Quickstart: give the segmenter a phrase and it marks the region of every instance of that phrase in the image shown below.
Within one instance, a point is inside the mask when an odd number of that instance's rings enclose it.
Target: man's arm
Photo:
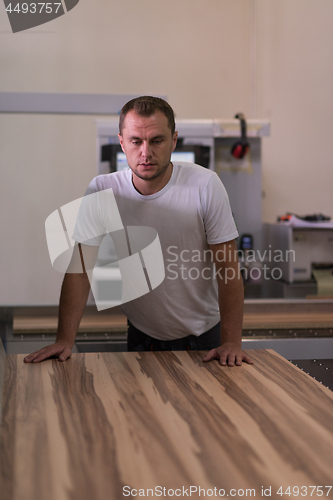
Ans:
[[[237,248],[234,240],[228,242],[208,246],[212,250],[218,284],[219,303],[221,318],[221,346],[210,351],[202,361],[209,361],[213,359],[218,359],[221,365],[240,366],[243,361],[253,365],[253,361],[241,349],[243,314],[244,292],[243,281],[240,273],[237,252]]]
[[[89,247],[79,244],[74,250],[72,261],[64,278],[61,291],[59,307],[58,329],[55,343],[30,354],[24,358],[24,362],[38,362],[55,355],[59,360],[64,361],[70,357],[77,332],[89,294],[90,286],[89,280],[85,271],[85,267],[84,263],[89,263],[89,268],[95,260],[98,251],[98,247]]]

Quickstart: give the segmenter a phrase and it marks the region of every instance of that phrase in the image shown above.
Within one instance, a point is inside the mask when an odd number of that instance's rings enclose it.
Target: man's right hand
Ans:
[[[45,347],[35,352],[28,355],[23,359],[25,363],[35,362],[39,362],[51,357],[57,357],[60,361],[64,361],[71,357],[72,350],[71,346],[67,343],[62,341],[58,341],[51,345]]]
[[[67,272],[64,277],[61,292],[59,308],[59,316],[56,342],[28,355],[24,358],[24,362],[28,363],[33,362],[39,362],[51,357],[55,357],[62,361],[64,361],[70,357],[77,332],[88,297],[90,288],[89,280],[84,268],[84,262],[80,255],[80,251],[88,259],[89,269],[92,269],[98,252],[98,247],[91,248],[86,245],[77,244],[74,248],[72,259]]]

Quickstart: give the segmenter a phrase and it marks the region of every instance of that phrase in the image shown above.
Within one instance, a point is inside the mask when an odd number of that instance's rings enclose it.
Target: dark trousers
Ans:
[[[220,344],[220,322],[212,328],[201,335],[199,337],[192,335],[178,339],[166,341],[157,340],[142,332],[135,327],[128,321],[128,336],[127,345],[128,351],[172,351],[195,350],[209,350],[218,347]]]

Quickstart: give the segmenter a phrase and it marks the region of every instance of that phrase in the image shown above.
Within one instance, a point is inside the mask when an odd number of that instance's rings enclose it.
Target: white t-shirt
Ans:
[[[90,183],[86,195],[112,188],[122,222],[124,226],[150,226],[158,232],[163,254],[165,267],[165,279],[158,287],[139,298],[122,305],[123,311],[134,326],[148,335],[161,340],[168,340],[184,337],[191,334],[198,336],[213,327],[220,320],[216,279],[212,260],[208,245],[222,243],[235,239],[238,235],[231,211],[228,196],[222,183],[215,172],[191,163],[175,162],[170,180],[163,189],[153,195],[143,196],[135,189],[132,182],[132,173],[130,169],[97,177]],[[105,233],[107,224],[102,214],[79,213],[73,239],[78,242],[99,245],[103,236],[91,237]]]

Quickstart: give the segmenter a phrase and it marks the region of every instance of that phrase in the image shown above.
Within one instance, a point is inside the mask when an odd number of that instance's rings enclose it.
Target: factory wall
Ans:
[[[4,6],[0,5],[0,91],[154,94],[166,95],[178,118],[231,118],[241,110],[249,118],[268,119],[271,123],[271,137],[263,139],[263,221],[274,221],[277,215],[290,211],[301,214],[319,212],[333,216],[333,139],[333,85],[333,27],[332,23],[333,7],[331,0],[171,0],[164,2],[153,0],[80,0],[76,7],[63,16],[50,23],[12,35]],[[44,234],[44,221],[49,214],[60,206],[81,196],[96,171],[95,116],[24,115],[0,115],[0,138],[2,193],[0,202],[2,234],[0,256],[0,304],[57,304],[62,276],[51,269]]]

